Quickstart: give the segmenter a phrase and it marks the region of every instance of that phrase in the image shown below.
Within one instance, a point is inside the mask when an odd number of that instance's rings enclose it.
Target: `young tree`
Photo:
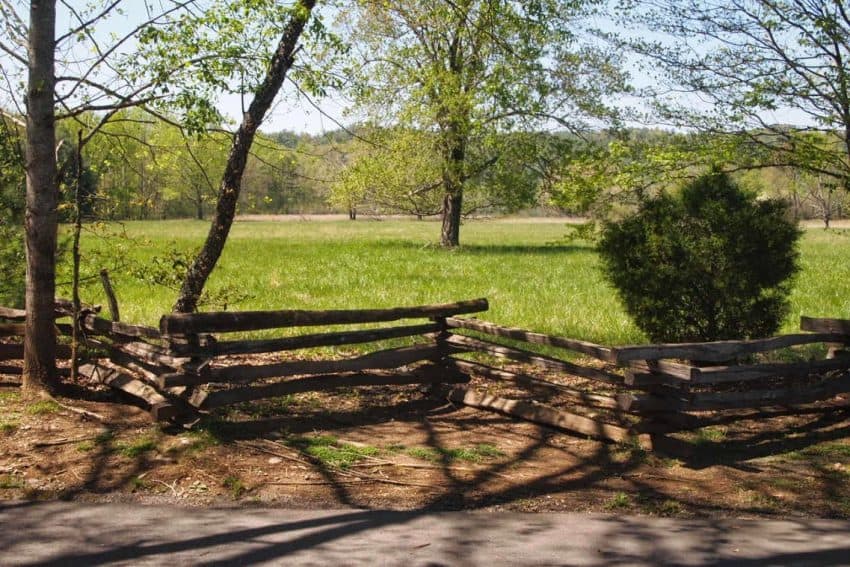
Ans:
[[[220,184],[215,213],[206,241],[188,271],[173,310],[182,313],[195,311],[206,281],[214,268],[224,248],[234,218],[242,181],[249,153],[256,133],[294,62],[299,39],[315,5],[315,0],[298,0],[291,10],[288,22],[284,28],[264,78],[254,92],[254,96],[233,139],[228,158]]]
[[[19,13],[24,2],[0,1],[0,11],[5,25],[0,30],[0,52],[4,58],[0,74],[0,106],[16,109],[26,120],[27,153],[26,158],[27,190],[26,238],[27,254],[27,323],[24,382],[26,388],[40,389],[55,384],[55,339],[53,321],[55,285],[56,207],[59,178],[55,156],[55,124],[57,120],[75,121],[85,130],[83,145],[123,109],[136,106],[161,119],[176,120],[189,132],[200,132],[222,121],[213,104],[220,93],[254,88],[239,79],[254,77],[267,61],[260,47],[268,43],[269,31],[293,14],[300,24],[283,32],[295,31],[292,49],[314,2],[297,2],[293,8],[271,0],[193,0],[143,4],[121,0],[95,0],[81,7],[62,1],[62,11],[71,23],[70,28],[56,35],[56,0],[30,0],[28,20]],[[250,108],[234,141],[234,162],[229,175],[238,177],[241,148],[250,147],[250,140],[271,100],[258,97],[265,109],[258,115]],[[122,6],[144,15],[136,25],[124,33],[99,33],[122,11]],[[28,76],[26,101],[20,100],[16,82]],[[223,216],[234,198],[229,188],[222,190]],[[294,51],[282,53],[288,69]],[[82,119],[97,112],[94,126]],[[212,268],[207,254],[203,265]]]
[[[592,12],[595,2],[547,0],[533,2],[462,0],[379,2],[360,0],[346,22],[349,36],[353,39],[358,54],[346,73],[354,83],[355,99],[376,124],[426,132],[435,136],[434,145],[440,171],[442,214],[441,245],[448,247],[458,246],[463,199],[469,181],[503,159],[494,137],[516,130],[536,130],[550,123],[578,131],[587,126],[587,121],[613,115],[603,102],[607,96],[624,90],[624,76],[618,69],[617,55],[582,43],[581,20]]]
[[[730,0],[705,2],[701,0],[655,0],[651,2],[626,1],[626,30],[641,22],[644,28],[620,36],[622,43],[640,54],[657,83],[646,91],[657,120],[677,126],[696,127],[704,131],[738,135],[761,151],[761,165],[787,166],[830,177],[843,187],[850,185],[850,11],[844,0]]]
[[[440,188],[441,171],[436,137],[425,132],[396,128],[382,131],[372,131],[369,135],[374,144],[362,144],[359,152],[351,157],[351,163],[341,172],[331,187],[330,203],[347,209],[350,217],[356,217],[357,211],[371,210],[375,213],[401,213],[420,217],[438,214],[441,209],[441,196],[436,190]]]

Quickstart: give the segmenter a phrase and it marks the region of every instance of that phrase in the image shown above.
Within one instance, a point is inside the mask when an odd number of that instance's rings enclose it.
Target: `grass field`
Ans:
[[[491,307],[486,319],[514,326],[610,344],[645,342],[645,338],[624,313],[614,293],[601,276],[597,255],[590,244],[565,242],[566,224],[529,221],[472,221],[463,225],[461,249],[446,251],[435,246],[440,225],[434,222],[357,220],[341,221],[236,222],[223,257],[208,286],[213,291],[229,287],[248,297],[227,309],[327,309],[389,307],[488,297]],[[86,234],[84,241],[84,275],[94,275],[100,267],[110,267],[124,321],[155,324],[160,315],[170,310],[177,290],[145,283],[138,273],[151,270],[153,258],[165,258],[169,250],[190,252],[201,245],[209,226],[207,222],[185,220],[136,222],[110,226],[108,232],[125,232],[123,237]],[[801,244],[802,270],[795,283],[791,309],[782,330],[796,330],[800,315],[850,317],[850,232],[808,229]],[[98,281],[92,278],[82,289],[83,301],[106,304]],[[60,285],[59,295],[70,296],[69,287]],[[66,281],[68,268],[59,278]]]

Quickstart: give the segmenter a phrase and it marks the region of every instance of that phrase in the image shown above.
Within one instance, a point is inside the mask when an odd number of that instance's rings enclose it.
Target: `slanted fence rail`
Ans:
[[[102,319],[93,308],[81,311],[77,321],[87,344],[102,356],[80,368],[80,373],[145,400],[157,420],[237,403],[292,394],[356,387],[420,384],[449,386],[448,399],[479,409],[494,411],[601,439],[623,441],[644,434],[662,434],[755,415],[769,407],[783,411],[828,411],[850,405],[850,356],[843,350],[850,341],[850,320],[801,318],[801,332],[763,339],[701,343],[622,346],[613,347],[509,327],[469,317],[489,309],[485,298],[455,303],[386,309],[313,311],[295,310],[163,315],[158,328]],[[308,348],[366,345],[405,337],[405,346],[360,349],[363,354],[347,358],[306,359],[251,356],[257,354],[290,352]],[[13,338],[22,333],[23,311],[0,309],[0,362],[21,358],[23,346]],[[294,328],[342,325],[342,330],[290,334]],[[248,339],[230,334],[256,331],[287,336]],[[67,304],[57,305],[57,317],[68,315]],[[70,334],[70,325],[63,325],[59,332]],[[806,349],[789,358],[794,349]],[[497,368],[490,359],[501,360]]]

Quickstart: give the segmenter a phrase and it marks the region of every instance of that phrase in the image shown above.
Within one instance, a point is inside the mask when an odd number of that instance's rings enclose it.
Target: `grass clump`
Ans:
[[[131,492],[135,492],[147,489],[151,485],[141,476],[134,476],[129,480],[128,487]]]
[[[838,442],[830,442],[828,443],[823,443],[809,447],[799,452],[800,455],[807,457],[817,457],[823,459],[833,460],[844,459],[850,459],[850,444]]]
[[[129,442],[123,443],[117,443],[115,446],[115,451],[122,456],[129,458],[136,458],[157,448],[157,440],[150,436],[144,436]]]
[[[14,489],[23,488],[24,484],[23,480],[19,477],[11,474],[0,474],[0,489],[6,490],[9,489]]]
[[[225,422],[211,417],[207,417],[194,429],[187,431],[179,436],[183,446],[171,447],[168,452],[180,452],[191,454],[204,451],[212,447],[220,445],[223,440],[225,426]]]
[[[15,421],[10,421],[12,420],[7,421],[3,420],[5,421],[0,421],[0,434],[5,435],[9,435],[13,433],[18,429],[19,423]]]
[[[605,508],[609,510],[620,510],[627,509],[631,507],[632,503],[631,497],[627,494],[623,492],[618,492],[612,496],[610,500],[605,503]]]
[[[8,402],[14,402],[19,401],[21,396],[19,391],[2,391],[0,394],[0,404],[4,404]]]
[[[251,402],[239,405],[239,410],[256,419],[276,417],[290,413],[293,406],[296,402],[294,394],[270,399],[263,402]]]
[[[234,475],[229,475],[223,479],[222,486],[228,490],[234,500],[242,496],[247,490],[247,488],[240,478]]]
[[[696,445],[702,445],[710,443],[717,443],[725,441],[727,433],[726,428],[712,427],[706,427],[696,431],[693,435],[692,443]]]
[[[473,447],[463,448],[423,447],[414,447],[404,450],[407,454],[413,457],[433,462],[458,460],[470,462],[479,462],[490,459],[503,457],[504,453],[494,446],[490,444],[482,443]]]
[[[95,437],[95,438],[83,441],[76,445],[76,449],[81,452],[88,452],[93,450],[98,447],[108,444],[112,439],[114,435],[113,431],[109,430],[104,430]]]
[[[61,407],[58,403],[52,400],[41,400],[27,406],[26,411],[29,415],[36,416],[56,413],[60,411]]]
[[[340,442],[336,437],[324,435],[326,436],[294,437],[287,439],[286,443],[318,461],[324,466],[331,468],[338,468],[345,469],[357,462],[379,453],[379,448],[365,445],[356,445]]]

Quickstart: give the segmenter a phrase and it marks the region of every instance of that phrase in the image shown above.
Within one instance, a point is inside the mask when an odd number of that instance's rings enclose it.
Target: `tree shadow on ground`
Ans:
[[[142,535],[129,533],[97,551],[59,553],[41,564],[99,564],[148,558],[160,558],[236,546],[238,550],[226,553],[226,563],[241,564],[277,560],[385,530],[416,523],[435,511],[470,510],[515,505],[522,501],[570,491],[595,490],[609,481],[627,479],[631,490],[643,498],[643,510],[661,510],[651,504],[669,501],[670,494],[633,474],[643,465],[648,455],[636,447],[598,443],[590,453],[581,453],[562,446],[556,448],[565,463],[530,479],[519,479],[512,472],[523,463],[539,458],[543,451],[552,451],[553,442],[567,434],[540,425],[521,437],[523,445],[509,457],[478,466],[472,474],[459,474],[448,455],[451,448],[440,425],[445,420],[458,430],[512,428],[513,419],[456,407],[439,397],[424,395],[390,405],[360,407],[347,411],[327,411],[319,407],[277,416],[250,417],[234,422],[220,417],[206,422],[222,444],[269,438],[270,433],[302,434],[319,430],[331,432],[390,422],[419,423],[425,435],[424,445],[436,451],[443,481],[414,511],[363,511],[336,513],[302,522],[273,522],[261,527],[219,531],[197,536],[188,531],[164,541],[154,541]],[[717,465],[754,471],[753,460],[800,451],[822,442],[850,437],[847,411],[818,415],[788,431],[762,429],[750,435],[696,445],[692,455],[679,457],[683,466],[696,471]],[[681,547],[669,540],[660,541],[658,533],[644,526],[641,520],[627,517],[606,517],[598,565],[681,562]],[[717,555],[737,535],[734,527],[715,526],[695,549],[712,564],[753,564],[799,562],[832,565],[842,564],[850,554],[849,546],[815,551],[793,551],[754,556],[729,551],[729,556]],[[92,453],[88,478],[79,491],[66,493],[68,499],[85,492],[105,493],[122,486],[146,469],[148,463],[142,457],[116,477],[108,468],[110,448],[105,446]],[[441,543],[454,559],[475,557],[475,545],[488,542],[490,523],[478,522],[458,527],[453,540]],[[339,505],[361,507],[357,484],[346,483],[333,468],[316,467],[316,471],[331,488]],[[845,479],[825,473],[819,488],[827,498],[838,493]],[[729,510],[694,501],[686,503],[689,513],[712,516]],[[529,538],[550,529],[544,517],[515,534],[518,539]],[[27,521],[36,522],[37,511],[22,504],[4,508],[7,517],[15,510],[26,511]],[[697,525],[677,518],[668,527],[671,535]],[[768,514],[777,512],[754,504],[737,508],[735,512]],[[23,524],[15,524],[19,538],[40,538],[38,529],[28,533]],[[799,524],[811,532],[817,529],[800,520]],[[616,539],[616,547],[604,544]],[[513,482],[502,482],[509,475]]]

